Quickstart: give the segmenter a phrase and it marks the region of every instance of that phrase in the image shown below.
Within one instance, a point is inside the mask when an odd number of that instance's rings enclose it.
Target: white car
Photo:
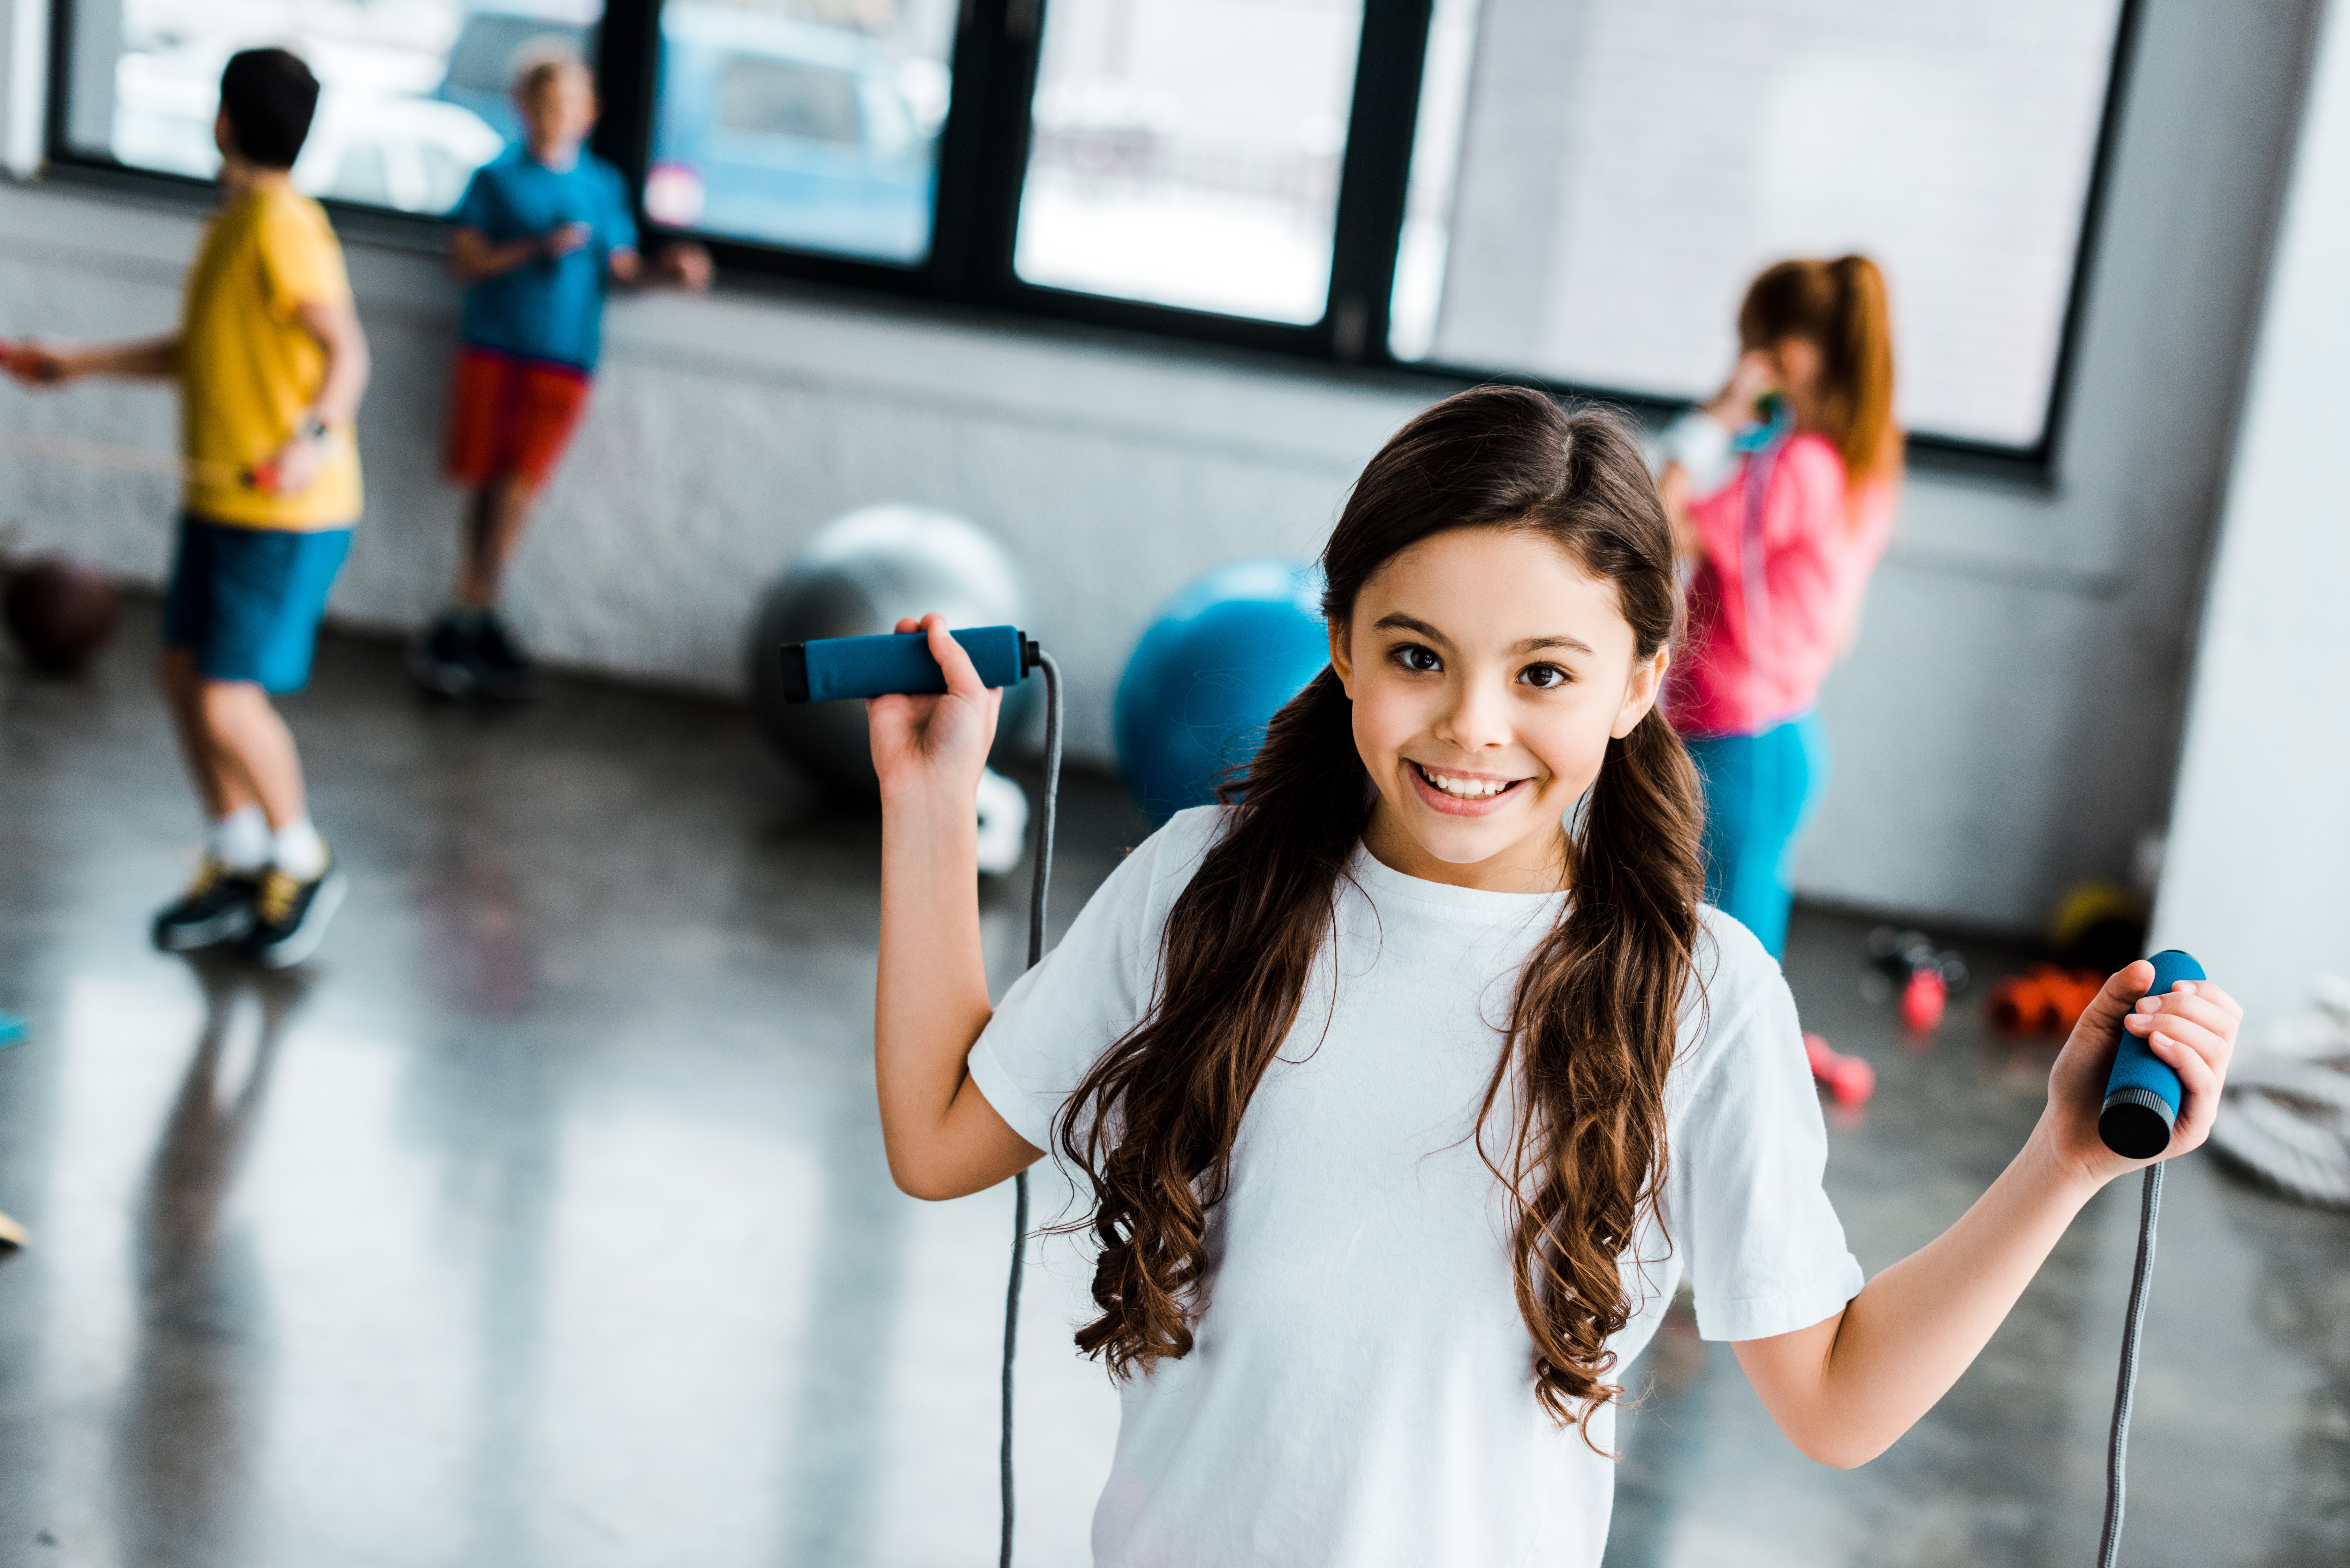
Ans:
[[[454,208],[473,171],[503,151],[504,140],[478,116],[460,106],[421,98],[390,97],[364,98],[339,93],[323,95],[319,113],[293,173],[296,186],[311,193],[421,213],[442,215]]]
[[[312,130],[293,172],[296,185],[308,193],[438,216],[454,207],[473,171],[497,155],[504,144],[499,134],[469,109],[422,96],[329,83],[324,87]],[[206,180],[216,174],[219,160],[213,138],[219,73],[226,54],[214,48],[162,53],[128,52],[119,63],[111,152],[123,164]]]

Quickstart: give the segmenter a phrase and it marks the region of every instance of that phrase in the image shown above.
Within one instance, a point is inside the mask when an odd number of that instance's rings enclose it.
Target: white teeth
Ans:
[[[1458,778],[1420,767],[1421,775],[1441,791],[1454,797],[1471,800],[1488,798],[1504,791],[1513,781],[1501,781]]]

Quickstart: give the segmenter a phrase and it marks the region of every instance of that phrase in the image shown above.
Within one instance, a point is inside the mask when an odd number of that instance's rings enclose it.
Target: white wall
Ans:
[[[1952,920],[2035,927],[2067,881],[2124,872],[2136,834],[2163,819],[2190,618],[2241,377],[2242,354],[2300,71],[2310,0],[2151,0],[2078,377],[2062,483],[2053,492],[1919,473],[1856,655],[1825,696],[1840,769],[1798,867],[1807,894]],[[743,631],[758,587],[820,522],[857,504],[902,498],[960,510],[1003,535],[1027,569],[1040,628],[1072,671],[1071,742],[1082,756],[1105,757],[1115,675],[1154,605],[1200,569],[1243,555],[1313,553],[1360,463],[1436,387],[1357,381],[1272,365],[747,286],[702,300],[660,298],[616,305],[597,402],[517,575],[516,618],[552,658],[633,678],[739,690]],[[351,265],[380,366],[362,425],[370,512],[334,604],[347,623],[410,627],[434,604],[451,563],[456,502],[432,472],[455,297],[432,260],[412,252],[353,243]],[[0,334],[125,335],[169,326],[194,217],[57,184],[0,189]],[[162,480],[0,452],[0,488],[28,544],[64,544],[150,583],[163,570],[172,493]],[[35,431],[171,450],[171,406],[160,392],[95,387],[41,398],[0,389],[0,438]]]
[[[2345,364],[2350,357],[2350,31],[2337,7],[2318,50],[2201,625],[2157,940],[2195,951],[2260,1021],[2305,1007],[2313,972],[2350,973],[2350,679],[2346,679],[2343,589],[2350,581],[2350,528],[2342,496]]]

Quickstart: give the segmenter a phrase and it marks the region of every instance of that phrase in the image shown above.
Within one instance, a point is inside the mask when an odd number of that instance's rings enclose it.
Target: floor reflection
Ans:
[[[203,996],[203,1023],[149,1168],[135,1231],[138,1326],[115,1454],[117,1511],[136,1562],[164,1563],[192,1540],[233,1556],[242,1533],[256,1451],[276,1373],[269,1282],[249,1232],[234,1220],[232,1200],[262,1122],[283,1041],[310,983],[307,972],[263,972],[230,957],[199,956],[186,964]]]
[[[423,938],[421,974],[435,993],[452,1008],[500,1017],[518,1017],[529,1012],[540,994],[539,956],[522,887],[504,846],[505,825],[500,820],[514,805],[469,767],[454,771],[445,785],[444,808],[433,820],[431,848],[413,876],[414,905]]]

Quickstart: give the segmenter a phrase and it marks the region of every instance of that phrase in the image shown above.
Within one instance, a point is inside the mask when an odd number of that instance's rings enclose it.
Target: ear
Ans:
[[[1650,659],[1635,660],[1628,676],[1624,701],[1610,729],[1611,738],[1621,739],[1630,734],[1657,705],[1670,661],[1670,648],[1660,648]]]
[[[1330,652],[1330,665],[1350,701],[1354,697],[1352,683],[1353,672],[1347,625],[1333,620],[1326,626]]]

